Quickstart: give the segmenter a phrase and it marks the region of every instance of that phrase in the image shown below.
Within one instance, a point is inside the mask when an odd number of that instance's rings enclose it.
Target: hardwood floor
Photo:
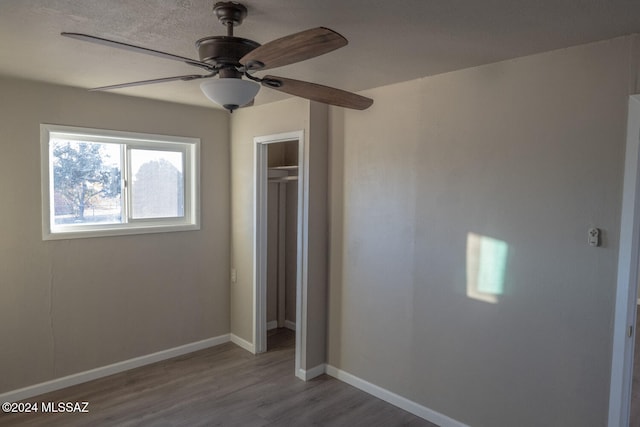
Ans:
[[[88,402],[88,413],[54,413],[0,414],[0,426],[240,426],[244,427],[263,426],[422,426],[433,427],[437,426],[326,375],[304,383],[294,376],[294,334],[287,330],[278,330],[270,334],[267,353],[255,356],[230,343],[121,373],[29,399],[28,402]]]

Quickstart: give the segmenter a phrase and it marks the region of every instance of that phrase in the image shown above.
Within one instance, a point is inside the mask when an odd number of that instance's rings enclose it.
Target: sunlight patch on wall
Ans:
[[[506,242],[481,235],[473,233],[468,233],[467,240],[467,255],[466,259],[467,285],[467,297],[490,303],[497,303],[499,296],[504,293],[504,281],[506,269],[506,264],[508,252],[508,245]]]

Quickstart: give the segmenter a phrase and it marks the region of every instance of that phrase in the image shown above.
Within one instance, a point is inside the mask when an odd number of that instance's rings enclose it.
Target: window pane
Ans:
[[[80,128],[58,125],[40,124],[40,142],[42,165],[42,230],[43,240],[67,239],[192,230],[199,230],[199,154],[200,140],[196,138],[135,133],[112,130]]]
[[[52,202],[54,210],[54,224],[59,225],[88,224],[122,223],[121,196],[121,166],[120,145],[112,144],[51,139],[50,144],[50,159],[53,170]]]
[[[132,178],[131,189],[131,216],[134,219],[167,218],[184,217],[184,189],[183,166],[183,152],[136,149],[130,149],[130,157]]]

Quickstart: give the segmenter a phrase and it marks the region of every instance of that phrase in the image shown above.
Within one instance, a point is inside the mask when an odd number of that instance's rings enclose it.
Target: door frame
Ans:
[[[618,259],[618,269],[614,317],[611,374],[609,402],[608,427],[629,426],[635,334],[634,330],[637,308],[637,294],[640,257],[640,118],[640,95],[631,95],[629,99],[622,202]]]
[[[297,241],[296,298],[295,362],[295,374],[300,378],[302,374],[300,368],[302,359],[306,352],[306,324],[307,302],[306,298],[308,259],[308,161],[305,148],[306,144],[304,130],[254,137],[255,162],[254,169],[255,182],[254,199],[255,204],[254,219],[254,306],[253,314],[255,354],[267,351],[266,327],[267,251],[267,228],[268,148],[269,144],[294,141],[298,142],[298,176]]]

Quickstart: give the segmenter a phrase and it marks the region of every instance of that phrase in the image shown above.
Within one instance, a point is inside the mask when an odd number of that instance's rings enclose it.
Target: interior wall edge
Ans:
[[[256,353],[254,343],[252,343],[232,333],[230,335],[230,341],[235,344],[244,349],[254,354]]]

